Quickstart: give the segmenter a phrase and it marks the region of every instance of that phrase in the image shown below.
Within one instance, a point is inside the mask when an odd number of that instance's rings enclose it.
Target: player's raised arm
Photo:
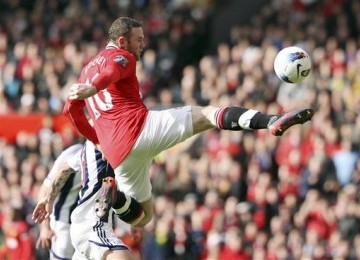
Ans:
[[[45,196],[41,199],[40,199],[35,208],[32,215],[32,219],[37,223],[41,223],[51,215],[55,201],[65,183],[71,175],[75,173],[76,171],[70,167],[64,164],[64,168],[57,173],[50,187],[46,192]]]

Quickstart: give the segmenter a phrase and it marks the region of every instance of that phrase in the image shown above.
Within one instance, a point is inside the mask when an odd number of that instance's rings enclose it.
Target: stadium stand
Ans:
[[[239,24],[230,28],[229,39],[217,45],[215,52],[209,49],[210,22],[220,1],[201,0],[71,1],[22,1],[0,0],[0,253],[0,259],[48,259],[47,253],[34,248],[39,228],[30,220],[38,189],[57,156],[67,147],[78,141],[78,135],[61,114],[69,86],[75,82],[83,64],[106,44],[105,31],[113,17],[131,16],[144,21],[148,47],[137,70],[144,98],[149,107],[165,107],[176,104],[242,105],[270,113],[275,113],[299,107],[314,107],[316,111],[312,122],[301,127],[295,127],[279,139],[264,131],[252,132],[228,132],[210,131],[157,156],[151,171],[155,204],[154,220],[134,236],[118,229],[119,235],[144,259],[237,259],[360,259],[360,15],[360,2],[355,0],[330,0],[324,1],[280,0],[270,1],[245,24]],[[312,55],[313,71],[301,85],[290,85],[280,82],[273,71],[272,63],[278,50],[289,45],[299,45]]]

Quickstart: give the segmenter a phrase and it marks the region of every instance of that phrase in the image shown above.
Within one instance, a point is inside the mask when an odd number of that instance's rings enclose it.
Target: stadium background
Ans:
[[[10,255],[23,254],[19,259],[47,259],[47,253],[34,248],[39,229],[31,219],[37,191],[53,162],[62,150],[78,140],[77,134],[61,114],[68,88],[76,79],[82,66],[106,44],[106,31],[113,19],[119,16],[130,16],[143,21],[146,35],[147,48],[138,67],[138,75],[145,103],[153,109],[186,104],[240,105],[270,113],[276,113],[298,107],[314,107],[316,113],[311,123],[291,128],[282,138],[271,136],[267,131],[249,132],[210,131],[157,156],[151,171],[155,204],[155,220],[143,230],[140,240],[117,230],[127,243],[145,259],[360,259],[360,157],[360,2],[355,0],[276,0],[272,1],[200,0],[126,0],[122,1],[70,0],[0,0],[0,259],[12,259]],[[313,71],[307,80],[299,85],[284,85],[273,73],[272,63],[277,50],[290,45],[298,45],[310,53],[313,60]]]

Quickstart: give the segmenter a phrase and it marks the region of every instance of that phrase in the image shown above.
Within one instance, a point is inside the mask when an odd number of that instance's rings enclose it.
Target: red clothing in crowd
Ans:
[[[22,220],[18,221],[5,220],[5,216],[0,216],[0,223],[3,228],[5,232],[5,244],[0,250],[0,259],[15,260],[23,260],[21,259],[31,260],[35,259],[34,256],[34,249],[33,240],[29,233],[28,233],[30,228],[28,223]]]
[[[252,258],[243,250],[238,250],[236,251],[227,246],[225,246],[220,250],[219,260],[249,260]]]
[[[306,226],[307,230],[311,230],[316,232],[322,240],[323,239],[328,239],[332,233],[335,228],[335,224],[330,223],[329,224],[324,215],[324,213],[316,210],[314,210],[309,213],[306,220],[307,224]]]

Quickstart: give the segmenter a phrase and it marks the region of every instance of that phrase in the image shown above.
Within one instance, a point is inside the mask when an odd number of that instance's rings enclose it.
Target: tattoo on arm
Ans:
[[[47,201],[55,201],[55,200],[60,192],[65,183],[71,175],[75,173],[75,171],[71,168],[66,168],[61,171],[59,171],[52,183],[52,184],[47,195]]]

